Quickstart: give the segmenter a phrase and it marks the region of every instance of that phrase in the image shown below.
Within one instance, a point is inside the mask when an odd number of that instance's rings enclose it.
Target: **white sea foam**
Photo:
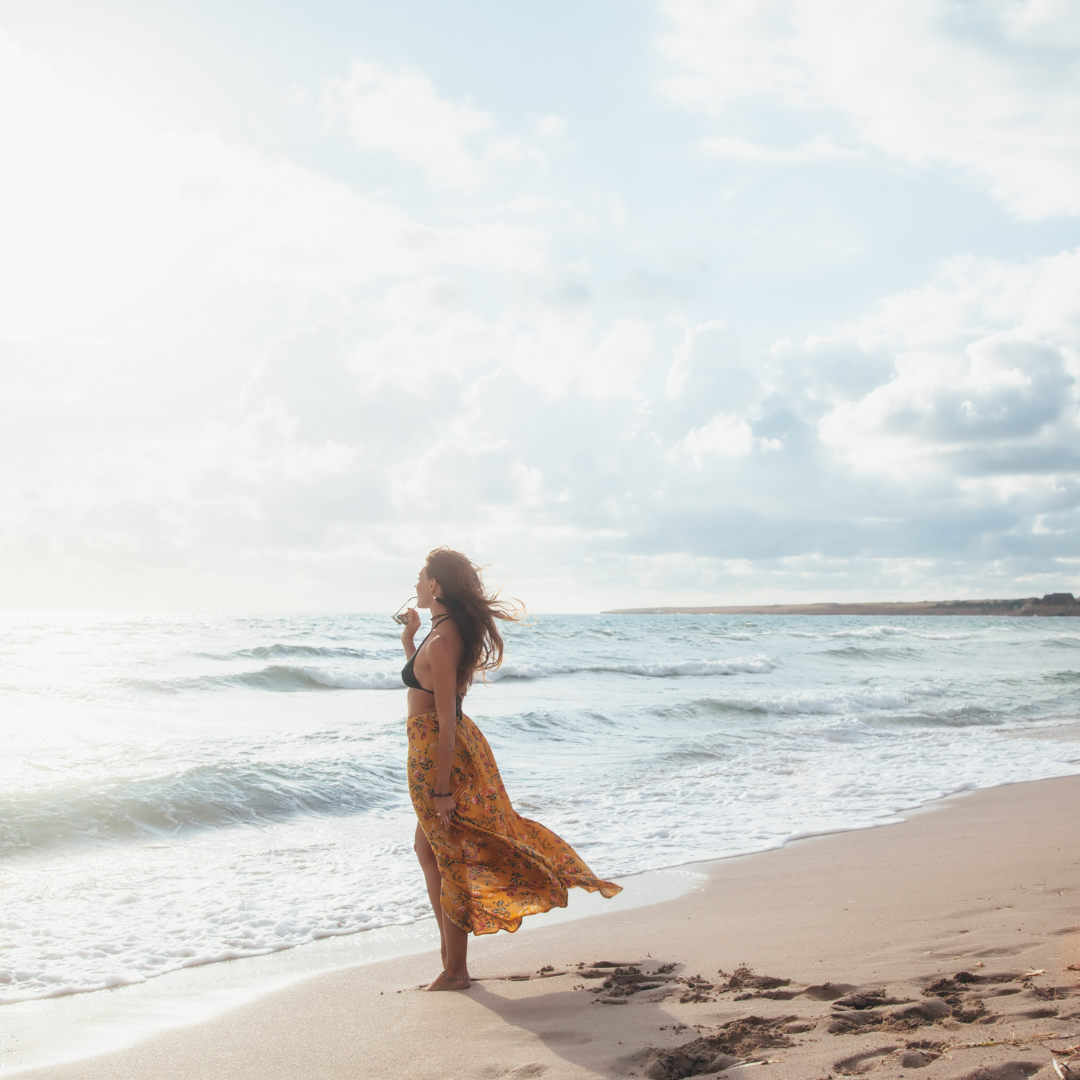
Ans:
[[[319,822],[281,826],[273,839],[251,831],[215,837],[204,836],[182,845],[121,847],[110,860],[74,854],[61,864],[17,865],[7,875],[6,906],[20,915],[7,919],[6,944],[0,975],[0,1002],[60,995],[140,982],[173,970],[280,950],[324,937],[413,921],[426,913],[423,891],[416,879],[411,845],[386,834],[385,821],[366,822],[360,830],[355,820],[347,825]],[[382,882],[379,891],[370,887],[373,876]]]
[[[488,674],[489,682],[509,678],[518,679],[534,679],[549,678],[559,675],[583,673],[629,675],[653,678],[671,678],[681,676],[729,676],[741,674],[768,674],[776,666],[769,657],[761,655],[721,660],[683,660],[647,663],[592,663],[537,664],[507,661],[498,669]]]
[[[906,636],[910,633],[909,629],[902,626],[876,625],[868,627],[850,627],[826,633],[825,636],[832,638],[866,638],[875,639]]]
[[[732,699],[732,703],[746,708],[784,715],[846,715],[909,708],[913,701],[914,696],[910,691],[877,687],[858,688],[836,688],[828,690],[788,692],[771,697],[759,696],[751,698],[744,697]]]
[[[328,670],[319,668],[306,667],[297,669],[304,677],[321,686],[332,688],[366,690],[402,689],[404,685],[398,670],[380,671],[361,673]]]

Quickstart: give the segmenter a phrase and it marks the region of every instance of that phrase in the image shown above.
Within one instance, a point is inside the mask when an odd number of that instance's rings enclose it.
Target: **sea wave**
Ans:
[[[683,676],[729,676],[741,674],[767,674],[775,670],[775,662],[767,656],[760,655],[751,657],[740,657],[727,660],[690,660],[648,663],[577,663],[555,664],[507,662],[487,676],[490,682],[506,678],[527,679],[549,678],[558,675],[582,673],[598,673],[625,674],[653,678],[667,678]]]
[[[846,626],[841,629],[832,631],[824,630],[803,630],[785,627],[787,635],[795,638],[828,639],[863,638],[878,639],[908,635],[912,632],[905,627],[882,625],[876,625],[865,627],[854,627]]]
[[[704,713],[731,713],[769,714],[783,716],[850,716],[862,713],[878,713],[909,709],[920,699],[941,696],[940,688],[930,684],[900,690],[878,686],[792,691],[785,693],[754,696],[709,697],[698,699],[690,704],[691,710]]]
[[[270,665],[259,670],[159,680],[133,679],[126,680],[127,685],[133,688],[167,694],[196,690],[208,691],[239,688],[282,692],[339,689],[379,690],[404,688],[397,670],[364,672],[335,670],[309,665]]]
[[[170,775],[84,784],[36,792],[28,797],[0,799],[0,855],[37,854],[80,842],[129,842],[227,826],[271,824],[301,815],[350,815],[397,802],[406,783],[402,770],[390,764],[376,765],[347,758],[294,764],[262,762],[199,765]]]
[[[818,655],[838,660],[885,660],[910,658],[919,654],[909,646],[875,646],[844,645],[822,650]]]
[[[1070,670],[1063,670],[1061,671],[1051,672],[1044,674],[1043,678],[1048,681],[1069,683],[1080,682],[1080,671]]]
[[[1044,643],[1051,647],[1073,649],[1080,648],[1080,638],[1069,636],[1059,636],[1048,640]]]
[[[403,685],[399,671],[351,672],[308,666],[274,665],[257,672],[250,672],[237,675],[216,677],[234,685],[260,689],[277,690],[333,689],[401,689]]]
[[[332,690],[383,690],[402,689],[404,685],[397,670],[355,671],[311,665],[271,665],[254,671],[227,673],[157,681],[141,679],[126,681],[130,687],[167,694],[198,690],[208,691],[240,688],[281,692]],[[656,678],[687,676],[726,676],[742,674],[767,674],[775,668],[775,662],[766,655],[722,660],[690,660],[648,663],[571,663],[557,664],[508,661],[487,676],[488,683],[504,679],[541,679],[584,672],[620,674]]]
[[[361,649],[339,646],[322,646],[276,643],[271,645],[238,650],[228,654],[226,658],[249,659],[268,659],[287,658],[310,659],[366,659],[380,654]]]
[[[932,632],[914,627],[877,625],[868,627],[846,627],[837,631],[815,630],[801,630],[785,627],[783,631],[788,637],[811,639],[844,639],[848,638],[877,639],[885,639],[895,637],[909,637],[921,640],[941,640],[960,641],[967,640],[973,635],[969,632]]]

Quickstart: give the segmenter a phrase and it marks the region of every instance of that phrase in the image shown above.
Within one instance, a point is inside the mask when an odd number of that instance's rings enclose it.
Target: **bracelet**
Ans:
[[[451,746],[449,747],[439,746],[438,749],[439,753],[445,752],[449,752],[453,754],[455,747]]]
[[[452,792],[441,793],[437,793],[433,791],[432,796],[436,798],[441,797],[452,797]]]

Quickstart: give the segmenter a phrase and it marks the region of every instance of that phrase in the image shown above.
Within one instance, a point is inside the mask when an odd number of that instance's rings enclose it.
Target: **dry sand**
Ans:
[[[318,976],[206,1023],[172,1030],[121,1052],[22,1074],[40,1080],[145,1080],[402,1078],[677,1077],[725,1068],[727,1078],[887,1077],[1058,1080],[1051,1058],[1068,1063],[1080,1040],[1080,776],[982,791],[937,804],[900,825],[798,841],[781,850],[714,863],[707,883],[677,901],[550,926],[528,935],[472,939],[470,968],[477,982],[465,993],[426,994],[417,990],[440,966],[431,953]],[[1080,1077],[1080,1055],[1072,1060],[1071,1077]]]

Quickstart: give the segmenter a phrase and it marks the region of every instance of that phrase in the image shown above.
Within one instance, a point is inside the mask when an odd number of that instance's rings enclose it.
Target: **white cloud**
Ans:
[[[640,393],[639,378],[658,358],[653,327],[645,321],[629,318],[617,318],[598,326],[589,314],[567,314],[557,310],[536,314],[520,327],[508,349],[507,363],[523,381],[543,391],[553,401],[576,393],[591,398],[635,399]]]
[[[673,447],[668,456],[675,459],[681,456],[691,457],[699,466],[705,456],[739,457],[750,454],[754,447],[754,438],[749,424],[741,417],[720,413],[703,427],[693,429]]]
[[[151,130],[79,93],[0,34],[0,141],[4,146],[4,167],[0,172],[0,282],[6,286],[7,305],[25,318],[45,304],[54,327],[58,304],[81,304],[104,293],[129,296],[153,277],[157,291],[170,289],[163,279],[212,275],[248,285],[259,284],[337,296],[370,283],[426,274],[441,266],[461,270],[537,271],[545,260],[546,239],[539,227],[479,213],[461,224],[433,225],[417,219],[384,199],[372,197],[335,178],[208,133]],[[41,320],[29,320],[36,334]]]
[[[242,492],[270,492],[279,485],[310,486],[355,470],[361,461],[361,448],[330,440],[310,444],[298,437],[299,421],[278,398],[263,400],[259,409],[232,422],[210,421],[176,465],[186,476],[186,483],[199,497],[232,498]]]
[[[705,152],[713,156],[751,162],[774,164],[810,161],[829,158],[851,159],[861,156],[860,152],[838,145],[826,138],[817,138],[790,148],[770,146],[742,138],[718,136],[702,139],[700,145]]]
[[[376,63],[354,61],[347,78],[325,81],[322,92],[324,109],[330,118],[344,122],[357,147],[367,152],[387,153],[401,161],[420,168],[430,183],[454,186],[470,186],[484,182],[486,169],[468,140],[493,129],[493,116],[468,102],[455,103],[439,96],[431,82],[420,72],[404,66],[394,70]],[[505,145],[495,155],[508,156]]]
[[[805,121],[822,129],[823,147],[831,136],[917,166],[943,165],[960,168],[981,182],[1012,213],[1027,220],[1080,212],[1080,18],[1074,3],[1024,0],[979,0],[959,6],[946,0],[886,0],[871,4],[848,0],[666,0],[664,6],[670,25],[661,45],[674,70],[665,87],[676,102],[732,122],[737,108],[750,104],[778,105],[804,114]],[[806,145],[765,150],[730,133],[706,141],[713,151],[760,161],[807,154]]]
[[[677,397],[685,393],[696,371],[704,367],[710,371],[737,357],[737,347],[727,324],[718,319],[689,328],[685,333],[683,341],[676,351],[665,382],[665,395],[670,398]]]
[[[536,123],[537,134],[541,139],[550,140],[560,139],[566,133],[568,125],[566,119],[556,114],[550,113],[539,117]]]
[[[359,131],[358,145],[422,171],[439,192],[410,187],[408,212],[392,192],[374,197],[340,176],[206,132],[154,130],[101,107],[15,50],[0,111],[8,158],[1,174],[0,321],[8,360],[0,439],[0,565],[7,581],[94,581],[106,564],[116,582],[159,570],[207,604],[244,592],[248,605],[374,605],[384,571],[444,540],[531,570],[541,591],[552,581],[578,606],[626,599],[625,589],[774,588],[848,587],[871,565],[905,587],[932,579],[935,566],[1050,566],[1080,535],[1077,409],[1080,253],[1018,263],[961,257],[924,286],[885,299],[862,318],[801,333],[778,298],[831,282],[770,276],[777,254],[763,241],[752,259],[709,248],[721,269],[710,279],[702,250],[733,231],[704,232],[714,201],[653,209],[625,176],[583,195],[581,158],[569,187],[532,187],[538,169],[492,199],[515,163],[579,150],[594,133],[575,114],[573,141],[562,118],[532,114],[519,132],[502,133],[481,105],[442,98],[421,73],[366,64],[326,88],[322,106]],[[785,38],[803,35],[801,7],[738,4],[696,11],[708,59],[713,21],[731,16],[735,43],[761,37],[758,54],[736,47],[727,90],[712,67],[679,90],[696,109],[746,101],[745,87],[836,129],[754,141],[721,131],[707,151],[769,166],[882,149],[816,82],[826,77]],[[619,285],[653,256],[658,221],[666,242],[690,245],[695,288],[656,287]],[[1007,32],[1043,50],[1066,9],[1028,6]],[[754,306],[777,313],[764,333],[804,338],[757,353]],[[81,303],[101,316],[93,325],[72,318]],[[859,10],[850,11],[856,37],[867,32]],[[909,24],[886,4],[886,26]],[[762,218],[737,222],[755,234]]]
[[[424,73],[404,65],[394,69],[379,63],[353,61],[348,77],[324,80],[321,91],[322,112],[331,128],[343,126],[358,149],[367,153],[385,154],[402,163],[420,170],[430,185],[465,192],[487,185],[508,167],[517,167],[528,162],[544,167],[549,159],[539,144],[556,144],[566,130],[566,120],[552,113],[535,118],[532,137],[496,134],[494,117],[467,99],[456,102],[441,96]]]
[[[476,522],[479,517],[486,518],[489,526],[493,519],[514,520],[523,508],[536,504],[542,493],[543,476],[541,470],[523,463],[510,439],[486,442],[472,438],[468,443],[454,439],[443,439],[395,471],[393,479],[393,501],[401,514],[408,516],[416,506],[423,507],[425,514],[437,515],[446,522]]]
[[[1078,253],[1021,265],[969,260],[951,266],[925,288],[894,297],[862,320],[803,345],[773,349],[761,366],[750,365],[730,328],[717,321],[661,332],[655,325],[597,320],[534,306],[506,309],[491,321],[459,302],[413,323],[391,304],[398,320],[360,337],[336,320],[321,320],[274,341],[256,366],[232,415],[208,419],[199,430],[127,443],[122,452],[81,452],[62,469],[41,470],[34,500],[23,497],[34,468],[8,469],[0,476],[4,556],[29,560],[37,534],[50,537],[49,564],[193,566],[207,560],[251,582],[284,562],[319,573],[325,603],[338,603],[330,584],[359,550],[390,561],[448,538],[506,561],[532,562],[539,581],[593,559],[600,568],[597,589],[608,579],[674,584],[688,567],[706,567],[687,589],[739,579],[738,589],[851,587],[872,564],[899,587],[926,587],[938,559],[955,558],[968,574],[979,560],[996,559],[1000,568],[1035,544],[1068,550],[1076,534],[1080,463],[1065,460],[1076,444]],[[977,532],[986,548],[978,557],[954,550]]]
[[[417,275],[438,267],[526,270],[540,266],[545,242],[536,229],[500,221],[483,221],[461,226],[433,226],[417,221],[391,205],[363,195],[341,183],[300,168],[215,142],[208,149],[205,175],[221,184],[209,208],[199,208],[205,214],[220,213],[225,220],[213,266],[243,281],[278,282],[303,289],[333,292],[363,285],[374,280]]]
[[[1077,472],[1080,427],[1080,250],[1019,264],[963,258],[946,267],[931,286],[889,299],[875,314],[816,347],[824,356],[837,350],[891,358],[892,374],[866,393],[838,403],[819,423],[823,442],[840,450],[854,468],[912,477],[921,470],[946,470],[964,475],[1052,474]]]

